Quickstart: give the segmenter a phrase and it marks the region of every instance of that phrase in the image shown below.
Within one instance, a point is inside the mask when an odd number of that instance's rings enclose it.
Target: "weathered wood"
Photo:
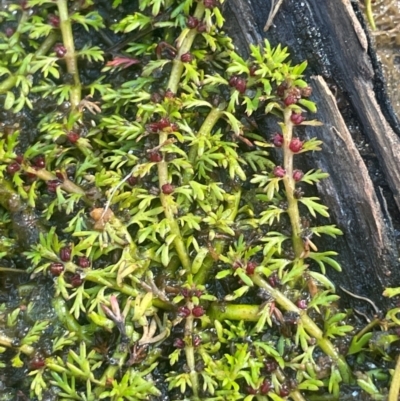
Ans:
[[[381,295],[384,286],[400,286],[400,274],[396,233],[400,220],[398,211],[400,207],[400,130],[385,93],[381,71],[364,26],[350,0],[286,0],[279,11],[270,30],[264,34],[263,30],[271,5],[271,1],[259,0],[230,0],[227,4],[227,30],[241,49],[247,49],[249,43],[260,43],[265,36],[274,45],[281,43],[289,48],[295,62],[309,61],[308,73],[316,76],[310,80],[314,90],[313,97],[319,108],[317,118],[325,123],[323,127],[310,127],[305,130],[306,136],[316,136],[324,141],[324,150],[308,156],[309,168],[322,168],[330,173],[330,178],[321,183],[319,191],[324,202],[330,207],[332,219],[346,234],[335,242],[334,246],[340,253],[340,259],[344,272],[340,274],[330,273],[336,283],[355,293],[371,298],[382,307],[387,306],[387,301]],[[366,305],[354,300],[353,306],[361,308]],[[331,250],[333,241],[328,241]]]

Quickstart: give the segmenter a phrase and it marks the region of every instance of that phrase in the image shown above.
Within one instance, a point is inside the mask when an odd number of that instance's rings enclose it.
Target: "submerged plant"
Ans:
[[[326,393],[339,400],[341,384],[358,384],[365,392],[371,376],[357,378],[339,348],[355,331],[347,321],[351,313],[338,311],[335,287],[324,274],[327,266],[340,270],[333,251],[319,251],[315,237],[341,235],[341,231],[332,224],[319,225],[318,214],[327,222],[330,214],[315,195],[309,196],[306,184],[313,185],[327,176],[321,170],[300,171],[297,155],[320,150],[321,140],[303,140],[301,127],[321,124],[308,116],[317,109],[310,99],[312,90],[302,76],[307,64],[291,65],[286,47],[251,46],[249,60],[242,59],[222,29],[224,20],[217,0],[141,1],[137,7],[118,0],[109,5],[89,0],[75,2],[31,0],[2,12],[2,80],[0,87],[4,102],[0,173],[2,236],[7,238],[0,247],[4,274],[29,273],[26,284],[20,286],[17,300],[2,303],[1,360],[9,378],[18,371],[28,375],[18,389],[33,399],[86,400],[259,400],[307,399]],[[371,337],[361,335],[352,345],[353,354],[362,353]],[[275,134],[258,128],[257,121],[268,118],[276,123]],[[10,385],[5,400],[17,394]],[[33,139],[26,131],[34,127]]]

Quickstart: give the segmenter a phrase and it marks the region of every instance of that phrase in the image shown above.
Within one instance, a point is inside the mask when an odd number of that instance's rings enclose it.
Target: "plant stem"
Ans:
[[[283,143],[284,167],[286,174],[283,179],[288,205],[287,212],[290,219],[292,230],[292,241],[296,259],[300,258],[304,251],[303,241],[301,237],[302,228],[301,227],[301,221],[299,212],[298,201],[294,196],[295,186],[295,182],[293,178],[293,152],[289,149],[289,145],[292,139],[293,133],[293,124],[290,119],[292,112],[290,109],[285,109],[284,114],[284,124],[282,124],[282,130],[284,139]]]
[[[77,63],[77,57],[75,51],[74,40],[72,30],[72,26],[71,21],[69,17],[67,0],[57,0],[57,4],[59,13],[61,34],[62,32],[63,43],[66,49],[66,54],[64,58],[66,62],[67,68],[68,73],[73,76],[74,84],[71,89],[70,99],[72,110],[77,109],[79,104],[81,100],[81,85],[80,81],[78,68]]]
[[[313,337],[317,340],[318,346],[330,357],[337,362],[340,371],[342,375],[343,381],[348,383],[351,379],[351,371],[343,356],[339,355],[333,344],[326,338],[324,336],[322,331],[307,314],[290,301],[285,295],[268,284],[260,275],[255,273],[252,277],[253,282],[259,287],[268,291],[279,305],[283,307],[286,311],[290,311],[294,312],[300,316],[300,320],[303,325],[305,330]]]
[[[178,50],[178,52],[172,64],[172,68],[170,76],[167,87],[167,89],[171,90],[173,93],[177,93],[180,81],[184,68],[183,62],[181,60],[182,55],[189,52],[196,36],[198,32],[196,28],[190,30],[183,41],[181,46]],[[205,8],[202,2],[198,2],[193,16],[198,19],[201,20],[204,14]]]
[[[3,346],[10,348],[14,348],[18,349],[23,353],[26,355],[32,355],[35,351],[34,347],[24,344],[19,347],[14,347],[13,344],[13,339],[9,337],[4,334],[0,333],[0,345]]]
[[[218,302],[212,303],[207,312],[208,316],[213,320],[217,320],[221,322],[225,320],[236,320],[253,321],[255,322],[259,320],[260,305],[236,304],[222,304]]]
[[[400,356],[398,356],[394,372],[391,383],[389,392],[388,401],[397,401],[398,399],[399,392],[400,388]]]

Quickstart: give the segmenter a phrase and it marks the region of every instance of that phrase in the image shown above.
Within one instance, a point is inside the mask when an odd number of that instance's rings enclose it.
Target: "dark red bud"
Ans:
[[[160,93],[156,92],[155,92],[151,94],[151,98],[150,98],[152,102],[157,103],[161,103],[162,99],[162,97]]]
[[[189,316],[190,314],[190,309],[188,307],[184,306],[178,308],[178,316],[185,318]]]
[[[203,0],[204,7],[210,9],[214,8],[216,5],[216,1],[214,0]]]
[[[43,368],[45,365],[45,360],[43,356],[41,355],[35,355],[31,361],[30,360],[29,366],[31,370],[37,370]]]
[[[275,133],[272,138],[274,146],[277,147],[282,147],[284,140],[284,139],[283,135],[279,133]]]
[[[249,275],[253,275],[255,270],[255,268],[259,265],[255,262],[248,262],[246,268],[246,273]]]
[[[179,128],[178,124],[174,123],[172,123],[171,122],[170,127],[173,133],[174,132],[175,132],[179,130]]]
[[[271,389],[271,383],[270,381],[265,379],[261,385],[259,389],[259,390],[262,395],[266,395]]]
[[[248,386],[247,385],[246,390],[247,394],[251,395],[255,395],[257,394],[257,390],[252,387]]]
[[[257,66],[253,64],[253,66],[252,64],[249,68],[249,75],[253,77],[253,76],[257,75],[255,73],[257,70]]]
[[[265,369],[267,373],[271,373],[277,370],[278,366],[277,362],[273,359],[268,359],[268,360],[264,362]]]
[[[176,338],[173,343],[173,345],[175,348],[182,349],[185,347],[185,343],[183,339],[179,338]]]
[[[290,391],[287,385],[286,384],[282,384],[280,389],[279,394],[281,397],[285,397],[289,395]]]
[[[204,315],[205,312],[203,307],[198,305],[196,306],[192,309],[192,313],[194,317],[198,318]]]
[[[60,24],[60,20],[59,16],[53,14],[49,14],[48,16],[48,20],[49,24],[53,26],[54,28],[58,28]]]
[[[192,54],[188,52],[181,55],[181,61],[185,63],[190,63],[194,58]]]
[[[74,144],[75,143],[79,140],[80,136],[79,134],[73,131],[69,131],[67,135],[68,140],[72,143]]]
[[[246,90],[247,84],[247,81],[243,78],[239,77],[237,80],[235,87],[242,95]]]
[[[83,281],[83,279],[79,273],[75,273],[77,274],[74,274],[70,277],[69,282],[72,286],[72,287],[76,288],[82,285]]]
[[[57,189],[57,188],[61,183],[58,179],[56,180],[52,180],[46,181],[47,189],[50,192],[55,193]]]
[[[174,92],[173,92],[169,89],[168,88],[164,95],[165,98],[167,99],[171,99],[175,98],[175,96]]]
[[[64,270],[64,265],[61,263],[55,262],[50,265],[50,273],[54,276],[60,276]]]
[[[294,170],[293,173],[293,178],[296,182],[301,181],[302,177],[303,179],[304,173],[300,170]]]
[[[296,103],[297,101],[296,97],[292,95],[288,95],[284,100],[284,102],[285,106],[289,106]]]
[[[89,258],[85,256],[81,256],[79,257],[78,258],[78,265],[82,268],[86,268],[90,267],[91,263]]]
[[[18,156],[17,154],[15,161],[16,159],[16,162],[20,164],[22,163],[24,159],[23,155],[19,154]]]
[[[38,155],[40,156],[35,157],[32,162],[36,167],[40,168],[44,168],[45,166],[45,157],[42,155]]]
[[[190,290],[186,288],[182,288],[181,291],[182,297],[183,295],[186,299],[187,298],[191,296],[191,292]]]
[[[148,157],[151,162],[158,162],[162,161],[162,156],[160,152],[156,151],[149,153]]]
[[[65,262],[66,262],[70,261],[71,257],[71,248],[69,247],[62,247],[60,250],[59,255],[60,253],[60,259]]]
[[[138,183],[139,180],[138,177],[132,176],[132,175],[128,178],[127,182],[129,185],[134,186]]]
[[[268,276],[268,281],[271,286],[275,288],[279,283],[279,278],[276,272],[275,272]]]
[[[201,343],[201,339],[198,335],[194,335],[192,339],[192,343],[194,347],[198,347]]]
[[[236,75],[234,75],[230,77],[229,81],[228,81],[230,86],[233,87],[235,87],[238,81],[239,77]]]
[[[310,96],[311,96],[312,92],[312,88],[309,86],[308,86],[304,88],[301,88],[301,95],[302,97],[306,97],[306,98]]]
[[[303,142],[298,138],[293,138],[290,143],[289,146],[289,148],[293,153],[297,153],[301,151],[303,147]]]
[[[297,125],[302,123],[305,119],[305,117],[300,113],[293,113],[290,118],[292,122],[292,123]]]
[[[297,308],[298,307],[300,309],[307,309],[307,301],[303,299],[296,301]]]
[[[163,193],[163,194],[168,195],[173,193],[175,188],[174,187],[174,186],[169,183],[162,185],[161,189]]]
[[[61,181],[64,181],[65,177],[63,173],[60,171],[56,171],[56,173],[55,173],[57,178]]]
[[[158,126],[161,130],[165,128],[170,127],[171,124],[169,119],[167,117],[163,117],[163,119],[162,117],[158,123]]]
[[[273,175],[276,177],[282,178],[283,177],[286,175],[286,170],[282,167],[280,166],[276,166],[273,171]]]
[[[16,162],[11,162],[7,167],[7,173],[11,175],[13,175],[21,169],[21,168],[20,164]]]
[[[65,47],[62,43],[58,43],[54,45],[53,49],[56,54],[56,55],[58,58],[62,58],[66,55],[67,51]]]
[[[197,27],[197,32],[202,33],[206,31],[207,30],[207,26],[206,23],[202,22],[201,21]]]
[[[284,96],[285,92],[286,91],[288,87],[286,83],[285,82],[281,84],[277,87],[276,92],[278,96],[282,98]]]
[[[191,29],[192,29],[196,28],[199,24],[199,20],[196,17],[192,16],[188,16],[186,23],[187,27]]]

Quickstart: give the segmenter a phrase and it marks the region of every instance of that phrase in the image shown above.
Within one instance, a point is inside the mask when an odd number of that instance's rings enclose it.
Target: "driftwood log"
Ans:
[[[340,288],[344,288],[357,295],[370,298],[382,311],[389,307],[389,301],[381,296],[385,286],[400,286],[399,245],[400,207],[400,127],[388,100],[380,66],[369,37],[363,17],[356,4],[348,0],[284,0],[268,31],[263,31],[274,0],[229,0],[226,4],[227,31],[244,55],[250,43],[261,43],[266,37],[274,45],[281,44],[288,47],[295,63],[308,60],[308,78],[313,88],[313,99],[318,105],[317,119],[324,123],[324,127],[307,127],[303,133],[306,137],[317,137],[324,142],[323,151],[314,153],[305,160],[309,168],[321,168],[331,175],[318,186],[319,196],[330,209],[331,221],[342,229],[345,235],[334,241],[319,242],[321,249],[336,249],[340,254],[338,259],[343,269],[343,273],[336,273],[330,270],[328,274],[336,286],[345,303],[370,316],[376,312],[368,302],[346,295]],[[272,134],[266,127],[266,135]]]

